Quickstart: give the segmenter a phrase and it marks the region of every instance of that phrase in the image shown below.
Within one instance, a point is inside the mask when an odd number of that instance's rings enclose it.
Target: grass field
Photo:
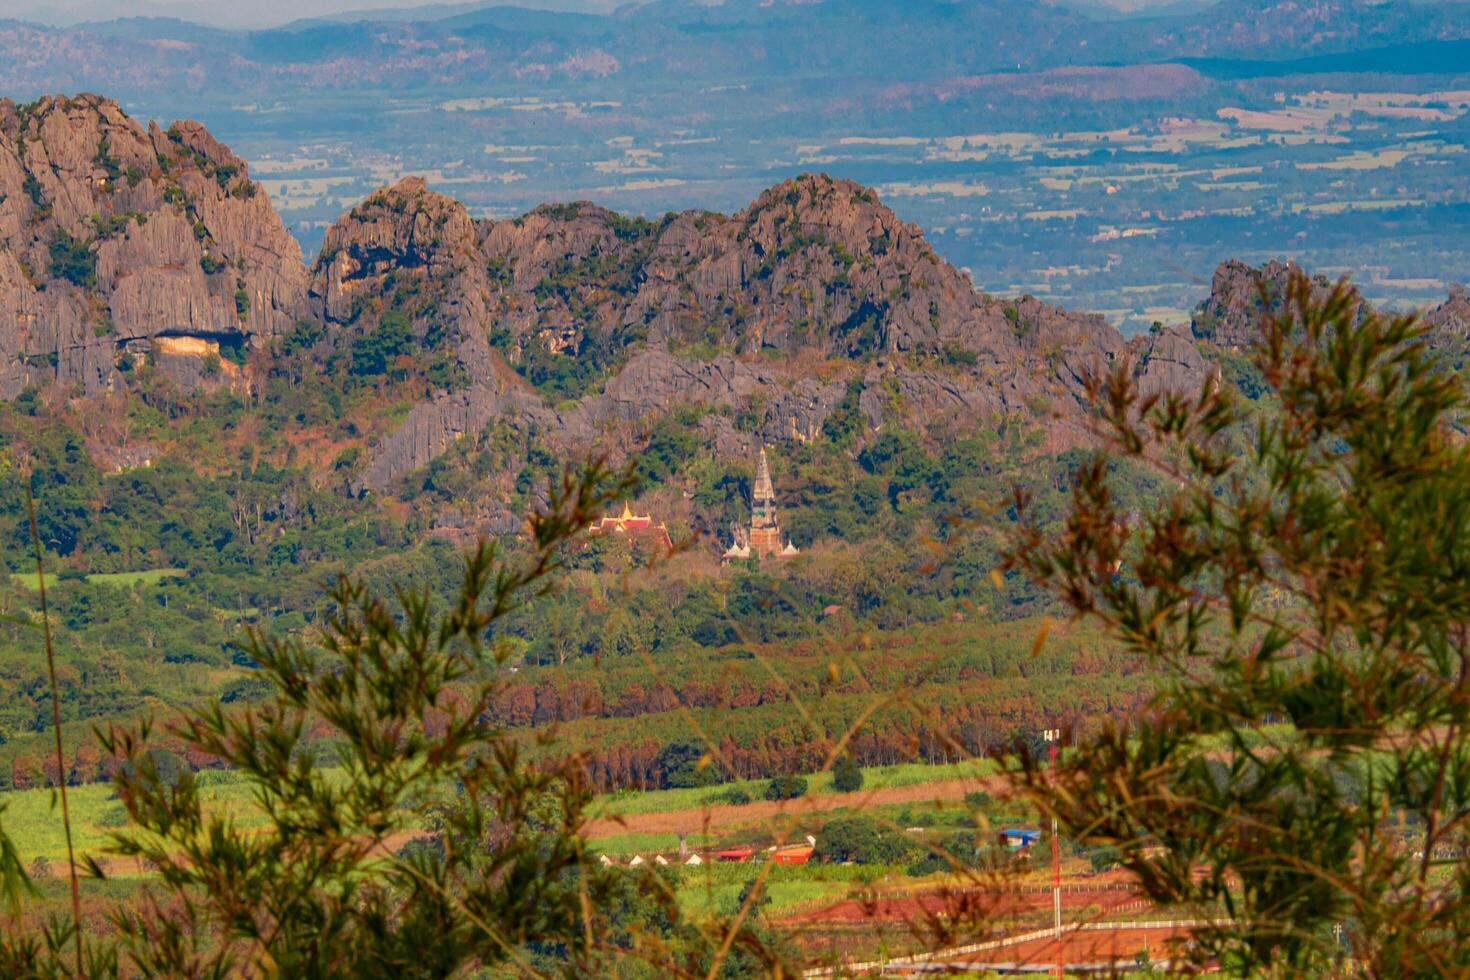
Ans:
[[[633,791],[604,795],[594,804],[591,813],[594,817],[626,817],[644,814],[694,810],[721,803],[719,797],[736,789],[744,790],[752,799],[759,800],[768,780],[746,780],[709,787],[639,792]],[[952,780],[982,778],[999,771],[992,760],[977,760],[949,765],[908,764],[864,769],[863,791],[898,788]],[[835,794],[831,772],[809,777],[808,795],[823,796]]]
[[[51,788],[0,793],[0,823],[13,838],[26,862],[39,857],[53,863],[65,861],[66,849],[58,795]],[[592,803],[590,818],[623,817],[699,810],[718,803],[717,797],[737,787],[760,801],[766,780],[737,782],[704,788],[606,794]],[[77,853],[100,854],[110,832],[125,827],[125,813],[110,784],[102,783],[68,788]],[[865,769],[863,793],[852,795],[856,806],[865,792],[987,776],[997,771],[994,762],[982,760],[945,766],[914,764]],[[199,774],[206,801],[217,811],[227,812],[244,827],[259,823],[249,785],[231,772],[209,771]],[[597,836],[594,849],[604,853],[621,854],[675,850],[678,845],[678,833],[614,833]],[[826,797],[837,795],[829,773],[810,777],[809,796]],[[717,843],[714,836],[695,833],[686,838],[691,847]]]
[[[804,866],[771,866],[766,879],[766,891],[772,901],[762,909],[764,914],[773,916],[789,913],[797,909],[824,905],[847,898],[856,888],[903,876],[903,868],[881,865],[851,865],[809,864]],[[681,871],[679,898],[685,909],[694,913],[727,914],[735,912],[741,891],[749,881],[760,873],[762,866],[754,864],[709,864],[695,868],[686,868]]]
[[[184,576],[185,570],[181,568],[164,568],[160,569],[109,573],[99,573],[86,576],[87,581],[91,584],[127,588],[142,585],[155,585],[165,578]],[[33,591],[39,589],[36,572],[11,574],[12,580],[24,587]]]
[[[675,833],[626,833],[600,837],[591,843],[592,851],[613,855],[646,854],[677,851],[680,837]],[[686,836],[685,843],[691,847],[703,847],[716,844],[718,840],[715,836],[695,833]]]
[[[62,821],[59,795],[54,789],[34,789],[0,794],[0,806],[6,807],[0,815],[0,824],[13,839],[23,860],[28,863],[38,858],[64,866],[66,858],[66,842]],[[68,788],[68,798],[72,820],[74,845],[79,858],[84,854],[101,855],[110,833],[127,827],[127,818],[121,802],[116,799],[111,784],[100,783]],[[259,825],[264,820],[256,810],[247,784],[228,773],[204,773],[204,797],[211,809],[227,811],[241,826]]]

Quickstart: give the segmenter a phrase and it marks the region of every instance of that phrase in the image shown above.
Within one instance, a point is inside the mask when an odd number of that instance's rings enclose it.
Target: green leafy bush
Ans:
[[[400,310],[391,310],[383,315],[378,325],[370,331],[354,339],[351,348],[351,374],[361,377],[374,377],[399,373],[396,363],[399,358],[409,355],[414,349],[414,339],[407,315]]]
[[[835,863],[853,862],[859,864],[899,864],[908,859],[916,847],[913,841],[898,830],[882,825],[872,818],[865,815],[835,819],[824,825],[818,834],[815,855],[818,859]]]
[[[805,795],[808,788],[808,783],[805,777],[794,775],[783,775],[772,778],[767,784],[763,792],[763,798],[770,801],[780,801],[796,799]]]
[[[40,182],[33,173],[27,172],[23,180],[22,186],[24,191],[35,206],[42,207],[46,205],[44,190]]]
[[[743,806],[754,802],[754,798],[745,788],[738,786],[732,786],[710,796],[708,800],[711,804],[722,805]]]
[[[833,785],[838,792],[849,793],[858,791],[862,788],[864,781],[862,770],[851,754],[846,753],[838,758],[833,769]]]
[[[91,249],[91,240],[75,238],[58,227],[49,246],[50,273],[53,277],[70,282],[85,289],[95,287],[96,277],[96,255]]]
[[[939,873],[969,875],[1001,871],[1013,863],[1015,857],[1007,849],[984,842],[974,829],[949,832],[927,844],[921,857],[907,867],[906,873],[916,877]]]
[[[706,759],[706,751],[701,743],[682,739],[664,746],[657,755],[655,766],[661,774],[660,781],[661,788],[692,788],[717,784],[720,780],[719,771]]]

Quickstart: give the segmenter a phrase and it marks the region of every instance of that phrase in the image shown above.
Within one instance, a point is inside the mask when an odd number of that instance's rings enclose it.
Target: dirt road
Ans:
[[[744,805],[717,805],[684,810],[637,814],[597,819],[588,824],[585,835],[592,840],[623,834],[689,833],[718,833],[755,824],[767,824],[774,829],[792,817],[844,808],[860,809],[880,805],[962,800],[966,794],[980,790],[997,793],[1003,784],[997,776],[981,779],[960,779],[844,794],[832,793],[779,802],[759,801]]]
[[[1192,935],[1188,929],[1171,926],[1149,928],[1126,927],[1110,930],[1068,931],[1063,934],[1062,951],[1063,963],[1094,968],[1132,962],[1142,953],[1154,962],[1171,958],[1179,946],[1189,941]],[[1026,967],[1034,971],[1056,964],[1057,943],[1055,939],[1045,938],[965,956],[942,962],[958,965],[1009,964]]]
[[[1013,889],[960,889],[953,891],[938,890],[901,897],[884,897],[871,900],[854,898],[793,916],[785,921],[795,924],[849,925],[878,922],[918,922],[932,917],[983,920],[1016,918],[1027,914],[1048,911],[1054,906],[1050,888],[1018,887]],[[1144,895],[1135,889],[1102,886],[1092,887],[1069,882],[1062,894],[1063,910],[1072,913],[1089,909],[1104,914],[1145,904]]]

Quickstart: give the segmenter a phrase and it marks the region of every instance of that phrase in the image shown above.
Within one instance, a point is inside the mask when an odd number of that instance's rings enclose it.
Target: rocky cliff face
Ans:
[[[655,222],[621,216],[590,204],[550,205],[513,220],[474,222],[462,206],[411,177],[372,195],[333,225],[311,270],[242,162],[194,122],[143,128],[105,98],[84,96],[19,106],[0,101],[0,317],[0,397],[53,380],[91,392],[117,387],[146,363],[181,385],[252,384],[244,352],[281,350],[269,341],[306,324],[316,360],[308,370],[398,377],[398,395],[422,399],[401,424],[371,447],[357,486],[386,488],[499,418],[539,431],[570,448],[628,436],[645,420],[683,404],[707,407],[710,444],[744,448],[753,440],[813,440],[841,401],[853,396],[869,425],[971,426],[1023,414],[1055,429],[1078,428],[1086,373],[1119,357],[1133,356],[1149,386],[1198,384],[1206,369],[1189,337],[1168,333],[1129,344],[1100,317],[1067,312],[1029,297],[1008,301],[981,294],[866,187],[811,174],[775,186],[733,216],[690,211]],[[533,367],[549,365],[579,375],[576,390],[546,389]],[[737,430],[736,413],[756,423]]]
[[[1451,357],[1456,367],[1462,367],[1470,357],[1470,299],[1463,284],[1451,285],[1447,301],[1424,315],[1424,322],[1431,329],[1427,340],[1431,346]]]
[[[626,219],[589,204],[547,207],[515,220],[480,224],[482,251],[497,288],[499,310],[520,345],[540,341],[555,350],[582,350],[594,330],[619,340],[678,346],[707,342],[739,355],[767,349],[791,356],[808,349],[826,356],[851,357],[871,352],[938,354],[948,349],[966,352],[988,367],[1038,366],[1058,343],[1105,355],[1121,349],[1121,338],[1100,317],[1076,316],[1031,300],[1020,306],[979,294],[964,276],[934,253],[916,226],[902,222],[872,191],[850,181],[809,174],[769,189],[745,210],[730,216],[690,211],[655,223]]]
[[[300,251],[243,163],[194,122],[144,129],[113,102],[93,95],[71,99],[47,97],[24,107],[0,99],[0,397],[14,397],[24,386],[56,380],[90,392],[113,387],[138,359],[150,359],[183,381],[197,376],[210,354],[230,354],[287,329],[301,312],[306,278]]]
[[[379,321],[385,308],[398,308],[410,321],[418,343],[443,346],[477,385],[490,381],[489,325],[495,321],[489,304],[491,289],[478,249],[476,228],[461,203],[428,191],[422,178],[412,177],[373,194],[330,228],[310,279],[316,314],[337,325]]]
[[[1213,277],[1210,294],[1195,311],[1191,324],[1191,332],[1195,338],[1211,342],[1228,349],[1248,348],[1259,335],[1259,323],[1262,315],[1285,299],[1289,278],[1300,269],[1293,263],[1274,260],[1261,267],[1255,267],[1238,260],[1228,260],[1218,266]]]
[[[364,486],[380,486],[429,462],[464,425],[481,426],[511,406],[526,411],[527,391],[505,387],[495,365],[554,355],[607,368],[603,388],[539,420],[573,442],[682,403],[738,411],[760,403],[759,435],[770,440],[817,438],[827,417],[848,391],[847,378],[818,383],[792,367],[795,361],[848,363],[870,422],[995,418],[1018,412],[1076,415],[1086,372],[1127,352],[1123,338],[1100,317],[1069,313],[1027,297],[1010,303],[978,293],[961,273],[937,257],[918,228],[901,221],[866,187],[820,175],[807,175],[770,189],[737,215],[686,212],[655,222],[626,218],[587,203],[542,207],[519,219],[471,224],[462,206],[412,179],[378,193],[333,226],[312,275],[312,290],[329,320],[356,330],[371,329],[387,309],[409,310],[418,342],[448,344],[462,373],[462,390],[438,395],[384,442],[364,476]]]
[[[1290,275],[1303,271],[1293,263],[1275,260],[1257,268],[1235,259],[1220,264],[1215,272],[1209,297],[1200,304],[1192,318],[1191,331],[1195,338],[1229,349],[1246,349],[1259,338],[1261,317],[1268,312],[1279,311],[1284,304]],[[1422,312],[1422,320],[1428,331],[1426,342],[1430,348],[1449,357],[1457,368],[1470,359],[1470,303],[1463,285],[1450,286],[1448,297],[1442,304]],[[1321,296],[1335,286],[1324,276],[1318,275],[1311,278],[1314,293]],[[1350,286],[1360,317],[1373,309]]]
[[[1208,363],[1188,331],[1181,327],[1167,327],[1134,339],[1130,344],[1130,354],[1134,360],[1140,393],[1145,397],[1170,391],[1193,392],[1198,390],[1201,380],[1214,374],[1214,370]]]

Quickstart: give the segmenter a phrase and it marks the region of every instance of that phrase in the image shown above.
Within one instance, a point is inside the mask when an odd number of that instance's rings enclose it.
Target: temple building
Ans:
[[[664,522],[655,524],[651,515],[634,515],[626,502],[622,512],[618,517],[605,516],[588,528],[588,536],[593,538],[604,535],[621,535],[638,544],[653,546],[667,552],[672,550],[672,542]]]
[[[766,454],[763,446],[759,455],[756,475],[752,493],[752,521],[749,531],[736,527],[733,544],[724,554],[725,560],[754,558],[764,559],[793,557],[799,553],[797,548],[788,541],[783,546],[776,510],[776,502]]]

